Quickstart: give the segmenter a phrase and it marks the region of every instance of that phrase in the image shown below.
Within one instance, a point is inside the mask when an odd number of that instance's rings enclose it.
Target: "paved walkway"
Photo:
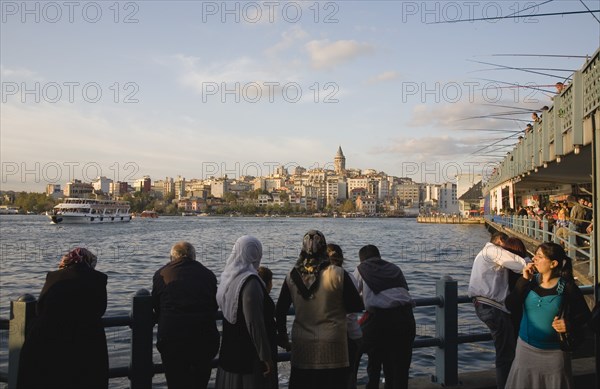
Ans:
[[[573,370],[575,385],[575,389],[589,389],[597,387],[594,381],[595,377],[595,357],[577,359],[573,360]],[[495,370],[485,370],[482,371],[459,374],[460,385],[453,388],[472,389],[496,389],[495,374]],[[450,388],[447,386],[443,386],[439,384],[431,382],[430,377],[421,377],[409,380],[409,389],[433,389]],[[383,383],[379,388],[384,389]],[[360,386],[359,389],[364,389],[364,386]]]

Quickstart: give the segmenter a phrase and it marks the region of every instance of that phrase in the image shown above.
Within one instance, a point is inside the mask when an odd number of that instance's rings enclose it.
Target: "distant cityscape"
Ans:
[[[333,169],[319,168],[309,170],[296,166],[292,172],[281,165],[269,176],[212,177],[201,179],[180,177],[154,180],[149,176],[144,176],[131,182],[121,182],[102,176],[90,182],[75,180],[65,183],[64,188],[57,184],[47,184],[46,195],[56,201],[68,197],[83,198],[92,197],[131,200],[140,197],[146,198],[144,207],[152,206],[183,214],[217,213],[242,209],[264,213],[278,213],[281,209],[287,213],[296,212],[359,213],[367,215],[382,214],[404,216],[420,213],[459,214],[466,216],[479,212],[482,206],[482,176],[475,174],[464,174],[456,176],[456,181],[440,184],[418,183],[407,177],[396,177],[370,169],[346,168],[346,159],[340,145],[333,159]],[[15,192],[3,191],[3,204],[14,202]]]

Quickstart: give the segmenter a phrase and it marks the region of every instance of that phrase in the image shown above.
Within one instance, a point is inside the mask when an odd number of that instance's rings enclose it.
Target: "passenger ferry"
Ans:
[[[2,205],[4,206],[0,206],[0,215],[15,215],[19,214],[19,207],[8,206]]]
[[[63,202],[55,206],[52,211],[46,214],[54,224],[62,223],[67,224],[79,224],[125,222],[131,221],[130,206],[128,202],[109,200],[86,199],[80,198],[66,198]]]

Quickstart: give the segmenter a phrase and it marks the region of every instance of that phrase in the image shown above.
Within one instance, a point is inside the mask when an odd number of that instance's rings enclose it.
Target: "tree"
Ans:
[[[345,201],[339,208],[341,212],[348,213],[355,212],[356,209],[354,201],[353,201],[349,199]]]
[[[235,193],[229,192],[228,192],[223,195],[223,201],[230,204],[235,204],[237,201],[238,197]]]

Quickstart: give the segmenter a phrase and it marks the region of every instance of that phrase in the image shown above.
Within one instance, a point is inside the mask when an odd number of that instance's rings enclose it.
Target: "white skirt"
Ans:
[[[547,350],[534,347],[525,342],[520,338],[518,338],[515,356],[506,384],[505,389],[570,389],[574,388],[572,377],[571,360],[570,354],[561,350]]]

